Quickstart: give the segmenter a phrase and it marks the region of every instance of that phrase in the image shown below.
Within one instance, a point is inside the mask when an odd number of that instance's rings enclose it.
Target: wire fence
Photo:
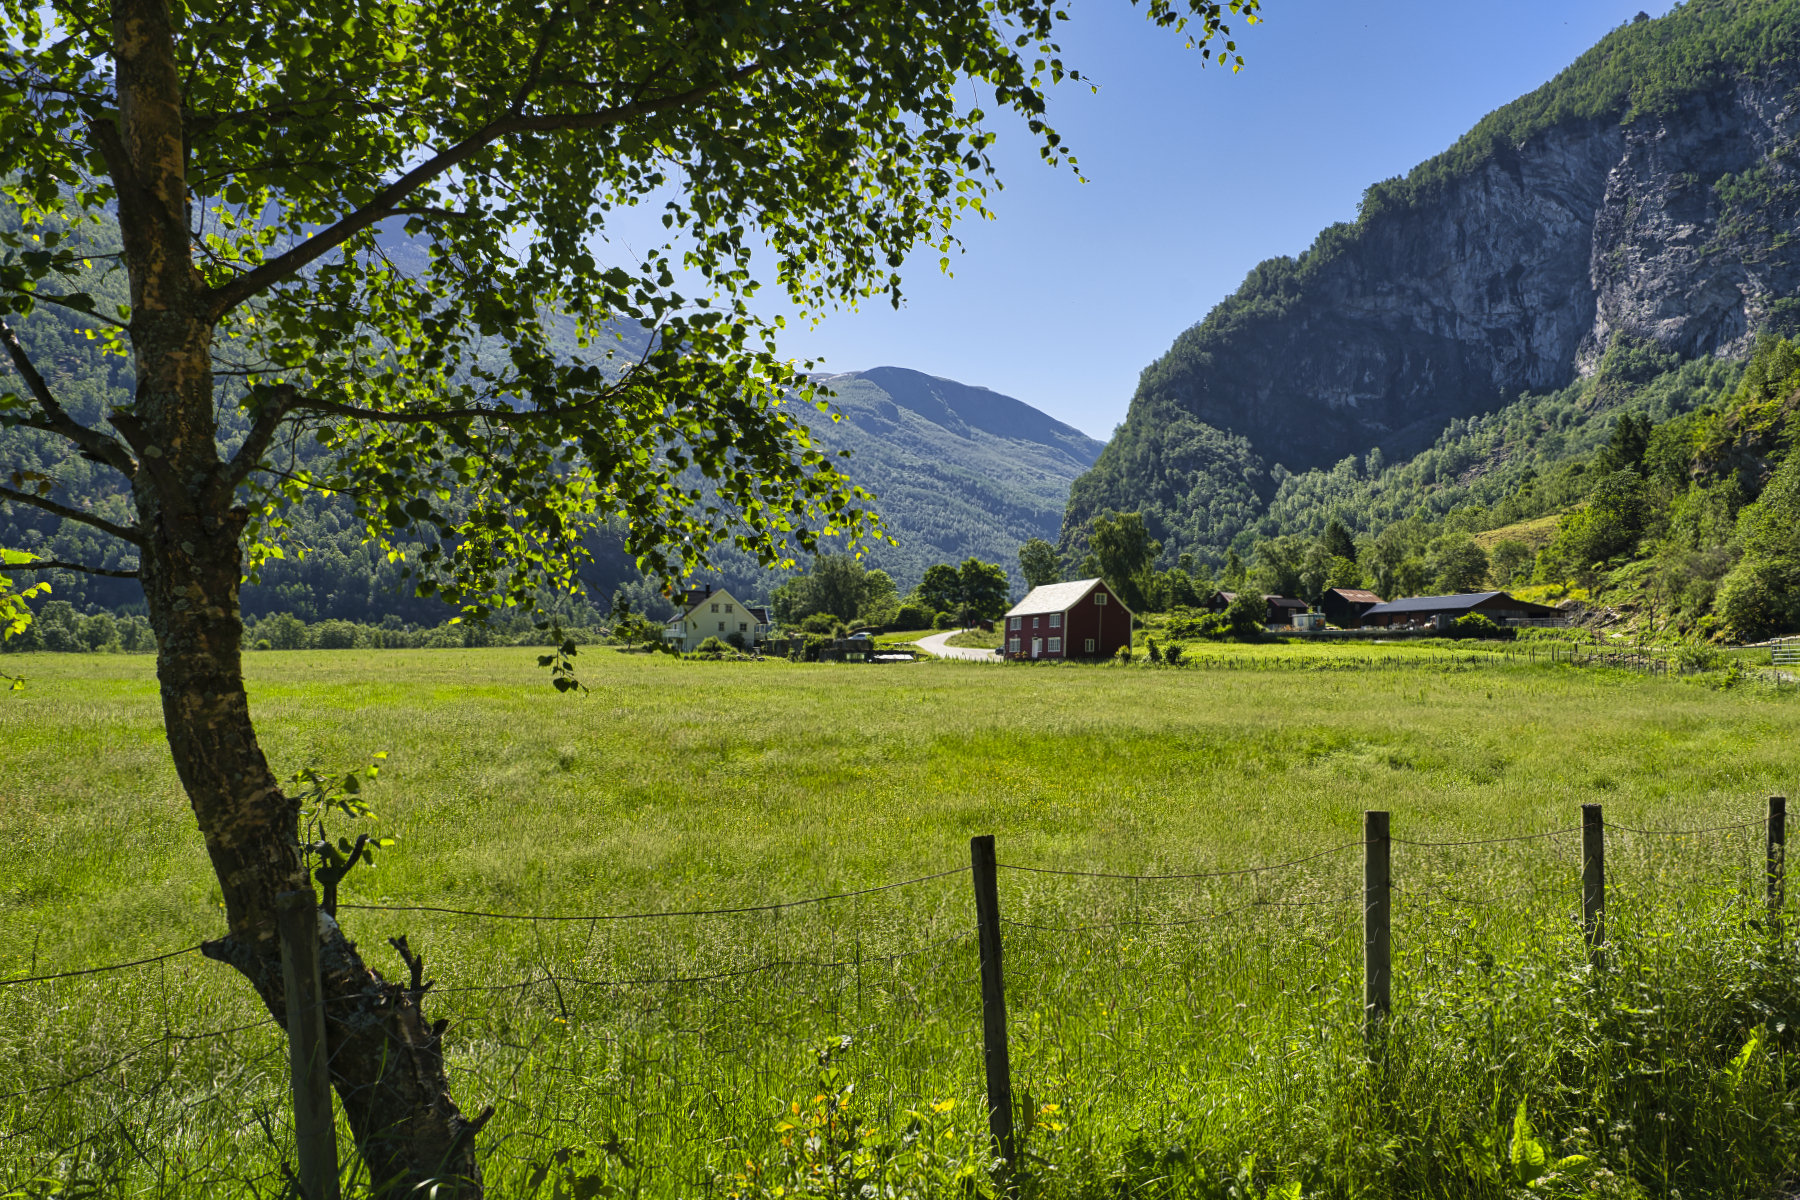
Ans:
[[[981,937],[966,864],[890,883],[756,905],[633,912],[533,913],[419,904],[345,903],[363,943],[404,932],[434,956],[431,1016],[448,1018],[454,1093],[498,1110],[483,1139],[484,1169],[513,1193],[562,1176],[641,1195],[767,1195],[811,1160],[790,1132],[851,1081],[860,1118],[872,1127],[957,1130],[964,1154],[976,1154],[994,1128]],[[1113,1130],[1170,1129],[1170,1113],[1188,1113],[1180,1138],[1246,1138],[1283,1106],[1312,1104],[1366,1067],[1370,842],[1367,837],[1268,864],[1160,864],[1141,873],[999,860],[993,944],[1004,947],[1004,1027],[1011,1059],[1009,1128],[1042,1163],[1086,1161]],[[233,1186],[280,1195],[294,1154],[284,1032],[189,946],[130,961],[0,978],[0,1164],[0,1181],[16,1189],[30,1170],[81,1176],[97,1193]],[[1430,1045],[1486,1046],[1514,1070],[1534,1053],[1530,1022],[1550,1017],[1525,984],[1593,969],[1592,830],[1576,824],[1523,834],[1454,840],[1384,839],[1391,853],[1392,1031],[1433,1028]],[[1605,824],[1604,937],[1611,971],[1652,977],[1774,915],[1767,819],[1747,819],[1686,829]]]

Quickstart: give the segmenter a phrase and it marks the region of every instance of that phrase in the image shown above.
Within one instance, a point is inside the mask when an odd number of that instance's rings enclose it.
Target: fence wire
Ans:
[[[793,1169],[798,1151],[776,1134],[852,1082],[859,1113],[895,1128],[950,1112],[976,1137],[984,1124],[981,953],[960,867],[870,888],[732,908],[609,913],[510,913],[429,905],[342,904],[371,922],[366,933],[407,932],[435,956],[422,1004],[453,1023],[447,1050],[453,1090],[499,1110],[483,1141],[493,1177],[513,1183],[574,1164],[605,1186],[644,1195],[731,1195],[736,1175]],[[1000,909],[1015,1095],[1025,1122],[1059,1123],[1069,1111],[1103,1111],[1123,1128],[1159,1120],[1169,1110],[1217,1112],[1220,1096],[1256,1093],[1256,1104],[1301,1104],[1322,1081],[1362,1065],[1362,923],[1367,910],[1359,839],[1275,863],[1184,873],[1136,873],[1001,862]],[[147,958],[0,981],[0,988],[37,983],[93,1034],[0,1046],[0,1143],[44,1159],[129,1140],[140,1166],[185,1154],[183,1171],[222,1178],[232,1155],[265,1165],[242,1176],[270,1180],[290,1148],[281,1037],[266,1015],[189,1033],[171,1028],[109,1051],[168,1000],[156,977],[127,969],[183,959],[193,946]],[[1495,1023],[1495,997],[1524,986],[1514,974],[1585,962],[1579,826],[1456,841],[1391,838],[1395,1028],[1426,1014],[1472,1046],[1525,1037],[1524,1017]],[[1760,820],[1652,830],[1607,822],[1607,948],[1621,970],[1650,972],[1693,943],[1693,930],[1736,929],[1764,903],[1766,860]],[[212,1121],[207,1136],[159,1140],[149,1123],[183,1104]],[[259,1053],[231,1049],[231,1036],[265,1030]],[[454,921],[497,922],[511,934],[476,933]],[[15,1005],[40,989],[15,989]]]

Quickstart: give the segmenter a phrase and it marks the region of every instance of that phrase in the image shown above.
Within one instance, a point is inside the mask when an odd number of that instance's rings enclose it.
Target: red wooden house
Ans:
[[[1033,659],[1111,658],[1120,647],[1130,645],[1134,615],[1101,579],[1088,579],[1036,587],[1005,615],[1002,652],[1006,659]]]

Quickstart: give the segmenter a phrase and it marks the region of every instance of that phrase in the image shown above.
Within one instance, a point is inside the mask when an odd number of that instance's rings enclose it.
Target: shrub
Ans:
[[[1160,663],[1163,659],[1162,654],[1155,642],[1153,638],[1146,637],[1146,647],[1148,660],[1152,663]]]
[[[829,613],[815,613],[803,619],[799,625],[803,632],[814,634],[829,634],[839,623],[839,618]]]
[[[257,635],[269,641],[274,650],[297,650],[306,648],[308,640],[307,629],[304,623],[291,614],[283,613],[264,618],[256,627]]]
[[[357,631],[355,625],[347,621],[339,620],[330,620],[316,623],[311,630],[311,641],[317,648],[330,650],[351,649],[355,647],[357,640]]]
[[[1128,645],[1123,645],[1115,652],[1114,659],[1115,663],[1123,665],[1128,665],[1132,660],[1132,648]]]
[[[1252,592],[1240,593],[1224,611],[1223,616],[1228,636],[1238,641],[1251,642],[1261,640],[1264,634],[1268,608],[1264,597]]]
[[[1184,648],[1178,644],[1170,644],[1164,651],[1164,658],[1169,666],[1178,666],[1184,657]]]
[[[118,649],[118,626],[111,614],[99,613],[82,620],[76,630],[76,638],[82,649],[91,652],[107,649]]]
[[[745,649],[745,639],[743,633],[734,631],[724,640],[735,650],[740,652]]]
[[[914,603],[908,603],[900,606],[896,612],[893,619],[895,628],[902,630],[912,630],[932,627],[933,613],[925,606]]]
[[[932,622],[932,629],[940,631],[955,628],[953,616],[949,612],[939,611]]]
[[[731,648],[715,636],[710,636],[701,642],[697,648],[696,654],[718,656],[731,653]]]
[[[1461,639],[1505,639],[1514,635],[1515,631],[1499,625],[1483,614],[1472,613],[1456,620],[1448,632],[1448,636]]]
[[[1741,641],[1754,641],[1800,628],[1800,561],[1751,555],[1741,560],[1720,584],[1717,599],[1717,611],[1731,635]]]
[[[266,651],[272,648],[270,640],[266,638],[256,641],[254,648],[259,651]]]

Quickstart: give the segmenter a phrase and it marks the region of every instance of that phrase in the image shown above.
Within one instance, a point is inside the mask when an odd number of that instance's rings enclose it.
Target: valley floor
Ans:
[[[1385,646],[1379,671],[1322,647],[1238,651],[1262,669],[998,668],[944,661],[888,666],[688,662],[591,650],[580,658],[590,695],[558,696],[526,650],[261,653],[246,657],[254,713],[277,769],[350,768],[389,753],[370,799],[395,847],[344,884],[345,926],[376,962],[385,936],[406,932],[440,986],[427,1005],[454,1019],[455,1087],[467,1108],[496,1102],[488,1169],[509,1195],[601,1185],[659,1195],[771,1195],[819,1182],[823,1159],[778,1127],[821,1120],[817,1101],[853,1079],[863,1167],[934,1195],[982,1177],[980,1015],[967,873],[970,836],[996,835],[1015,1064],[1039,1194],[1213,1195],[1237,1174],[1311,1195],[1504,1194],[1520,1102],[1544,1144],[1624,1187],[1698,1195],[1772,1185],[1791,1168],[1791,1047],[1773,1032],[1739,1063],[1736,1091],[1717,1084],[1766,1009],[1800,1001],[1792,959],[1767,953],[1739,910],[1760,901],[1764,796],[1800,793],[1800,698],[1779,692]],[[242,1185],[275,1195],[287,1142],[281,1041],[227,970],[191,954],[130,971],[0,989],[0,1188],[25,1186],[33,1172],[101,1179],[97,1194],[207,1194]],[[218,896],[161,736],[153,662],[137,655],[11,657],[29,689],[0,703],[0,839],[15,847],[0,900],[0,976],[32,976],[175,951],[219,932]],[[1362,811],[1392,812],[1396,881],[1395,1056],[1384,1079],[1363,1067],[1359,1023]],[[1608,983],[1588,971],[1573,920],[1581,803],[1606,806],[1615,962]],[[755,909],[644,920],[503,921],[483,914],[582,916]],[[1634,1130],[1675,1121],[1683,1145],[1658,1152]],[[828,903],[765,907],[925,877],[915,885]]]

